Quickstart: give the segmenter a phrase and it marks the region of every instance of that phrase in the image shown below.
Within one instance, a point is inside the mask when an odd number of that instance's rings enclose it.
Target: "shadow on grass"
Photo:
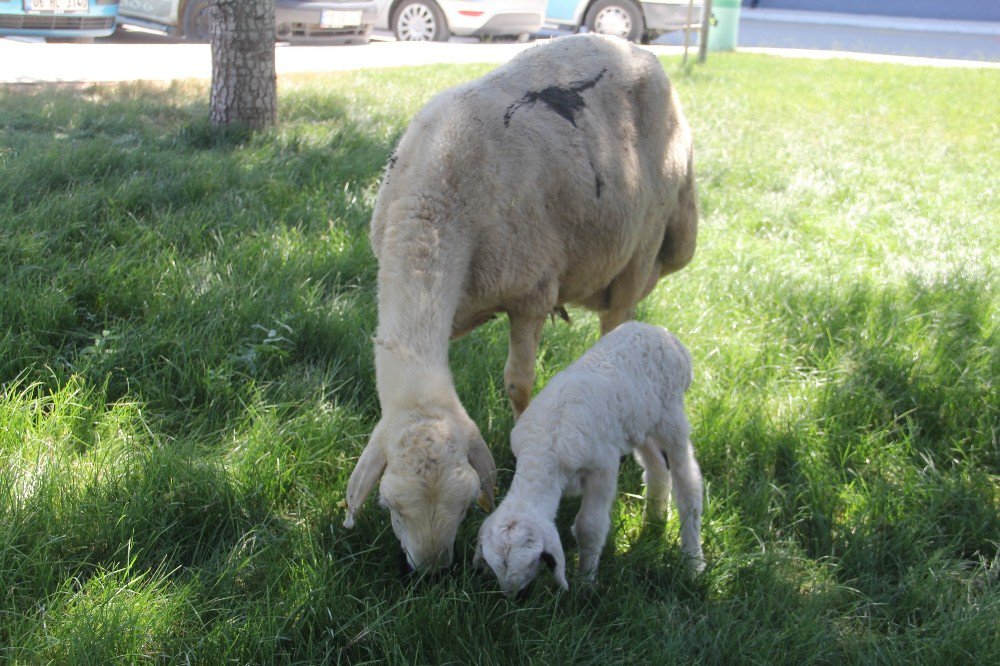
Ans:
[[[270,386],[274,400],[288,399],[277,385],[290,374],[312,374],[323,387],[351,387],[339,397],[371,413],[374,392],[368,336],[374,325],[374,261],[367,245],[367,226],[381,169],[401,128],[354,116],[337,94],[300,95],[277,131],[248,138],[223,136],[207,127],[203,89],[197,86],[128,84],[70,89],[38,87],[8,95],[0,110],[11,143],[22,158],[4,170],[0,194],[5,202],[3,289],[0,311],[11,332],[3,356],[23,360],[0,365],[6,382],[27,372],[29,381],[58,384],[74,373],[98,385],[107,379],[110,401],[130,394],[148,404],[174,434],[179,423],[204,418],[204,429],[215,430],[237,416],[256,385]]]

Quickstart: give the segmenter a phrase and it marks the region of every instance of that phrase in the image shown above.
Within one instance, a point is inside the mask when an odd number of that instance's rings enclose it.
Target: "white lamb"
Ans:
[[[439,94],[414,118],[387,165],[371,223],[371,243],[379,264],[375,367],[382,417],[349,480],[345,526],[350,527],[369,493],[380,482],[380,502],[390,510],[393,528],[412,567],[425,569],[450,564],[457,526],[478,494],[491,505],[495,464],[480,433],[457,397],[448,363],[449,341],[503,312],[510,322],[509,356],[504,371],[505,385],[516,416],[527,407],[534,381],[535,357],[544,321],[570,303],[598,311],[603,333],[629,318],[635,305],[667,274],[685,266],[693,255],[698,226],[691,134],[676,95],[655,55],[623,41],[594,35],[564,37],[529,49],[484,77]]]
[[[692,379],[691,356],[677,338],[663,328],[629,321],[602,338],[578,360],[553,378],[531,403],[511,433],[511,447],[517,459],[515,476],[505,499],[481,526],[474,563],[481,567],[483,560],[494,571],[505,594],[515,595],[536,577],[542,560],[552,567],[558,585],[568,590],[564,554],[554,520],[563,494],[582,495],[582,502],[572,530],[579,546],[579,572],[593,579],[610,525],[610,511],[615,497],[620,457],[632,451],[645,470],[647,518],[658,522],[665,517],[672,478],[680,522],[681,548],[697,571],[704,567],[699,533],[702,509],[702,480],[689,438],[689,424],[685,415],[683,396]]]

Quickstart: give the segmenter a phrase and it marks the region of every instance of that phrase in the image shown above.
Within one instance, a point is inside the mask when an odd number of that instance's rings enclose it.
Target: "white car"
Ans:
[[[400,41],[446,41],[451,35],[466,36],[516,36],[524,41],[542,28],[547,0],[376,0],[379,9],[375,28],[392,30]]]
[[[275,0],[276,38],[281,41],[304,42],[349,42],[368,43],[374,23],[376,8],[375,0]],[[197,42],[209,42],[210,15],[209,10],[210,0],[119,0],[119,22],[164,31],[171,35]]]

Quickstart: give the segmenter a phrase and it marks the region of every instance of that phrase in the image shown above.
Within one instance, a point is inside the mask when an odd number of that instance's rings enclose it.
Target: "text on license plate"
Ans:
[[[26,3],[26,11],[86,11],[88,8],[88,0],[30,0]]]
[[[362,18],[362,11],[347,11],[325,10],[321,12],[320,26],[324,28],[338,28],[360,26]]]

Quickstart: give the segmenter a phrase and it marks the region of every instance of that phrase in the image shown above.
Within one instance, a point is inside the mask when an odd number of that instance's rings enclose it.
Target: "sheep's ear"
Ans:
[[[543,551],[540,557],[552,570],[556,581],[563,590],[568,590],[569,586],[566,578],[565,567],[565,558],[563,548],[554,524],[548,524],[544,527],[543,534]]]
[[[494,488],[496,468],[493,458],[481,435],[476,433],[472,439],[469,450],[468,459],[480,478],[480,493],[479,504],[485,511],[489,512],[495,509]]]
[[[386,456],[382,440],[378,435],[379,431],[378,426],[360,457],[352,473],[347,486],[346,497],[347,510],[344,525],[348,529],[353,528],[355,521],[355,516],[382,475],[386,465]]]

